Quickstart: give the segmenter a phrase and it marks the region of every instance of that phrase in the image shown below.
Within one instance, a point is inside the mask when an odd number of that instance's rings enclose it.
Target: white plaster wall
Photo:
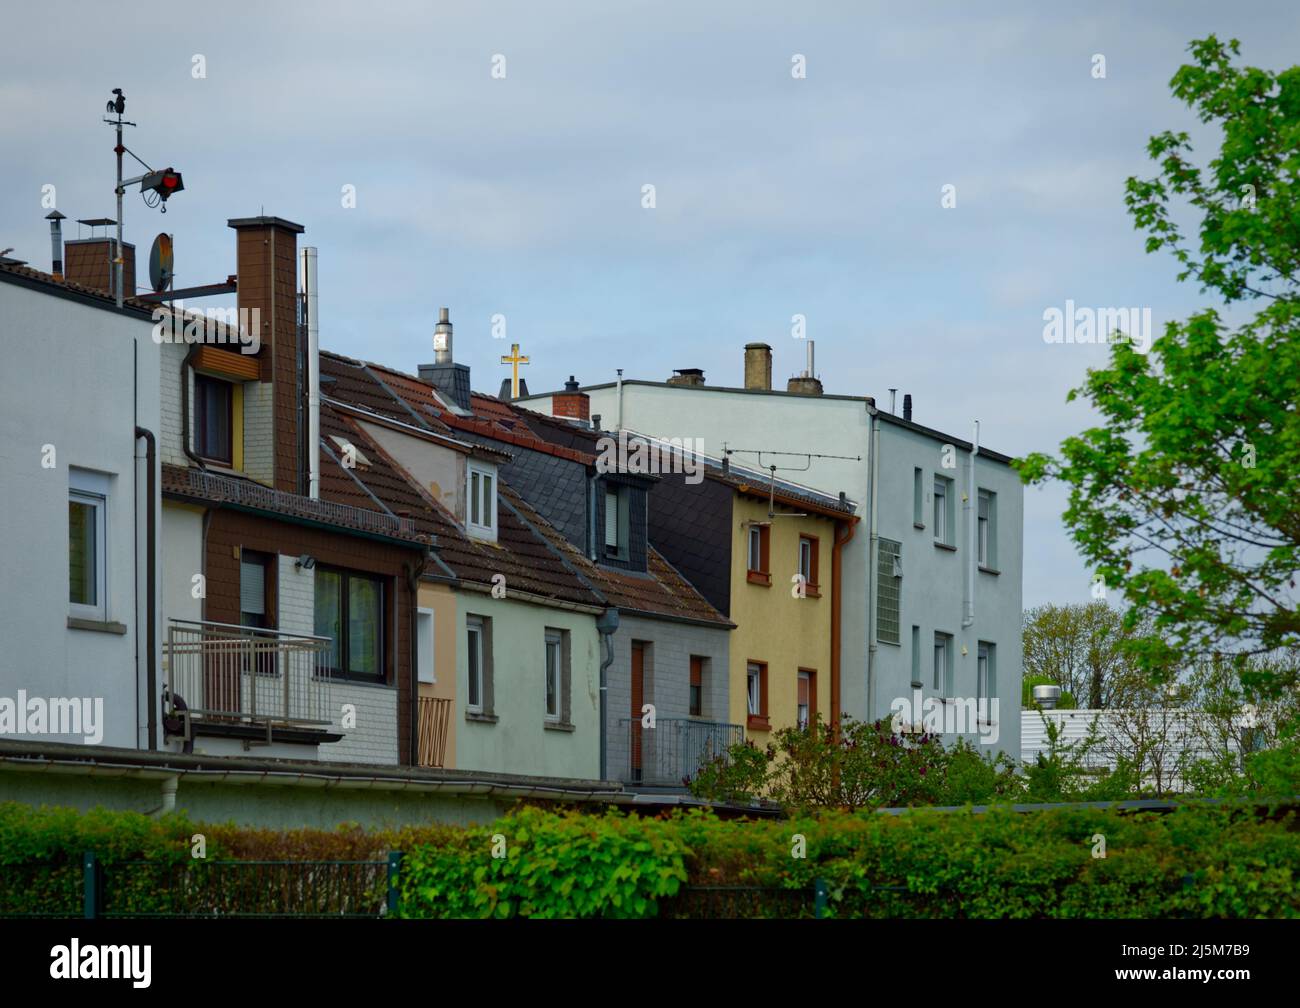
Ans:
[[[104,698],[104,744],[132,748],[147,744],[146,648],[136,646],[147,625],[145,560],[147,497],[144,442],[134,439],[137,424],[158,434],[160,423],[158,360],[149,319],[106,310],[0,280],[0,344],[6,348],[7,364],[0,371],[0,586],[0,697],[14,698],[21,687],[31,696]],[[106,474],[111,483],[106,529],[107,619],[127,626],[123,635],[69,628],[68,494],[70,466]],[[42,735],[44,741],[82,742],[82,736]],[[54,446],[54,467],[44,469],[45,445]]]

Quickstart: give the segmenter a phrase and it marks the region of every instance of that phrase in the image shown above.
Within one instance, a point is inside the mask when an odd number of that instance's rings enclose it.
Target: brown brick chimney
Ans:
[[[261,381],[273,383],[274,488],[291,493],[301,493],[300,476],[299,413],[306,405],[298,399],[299,339],[297,320],[297,236],[306,230],[300,225],[277,217],[263,216],[228,220],[228,226],[237,231],[237,287],[240,322],[257,331],[260,342]]]
[[[564,391],[553,394],[552,399],[552,416],[586,422],[590,420],[590,399],[587,393],[579,391],[579,385],[572,374],[565,384]]]
[[[112,263],[116,239],[109,237],[96,238],[68,240],[64,242],[64,258],[63,276],[66,281],[113,294]],[[123,293],[127,299],[136,295],[135,277],[135,246],[124,241],[122,246],[124,263]]]
[[[704,373],[702,369],[692,368],[675,369],[674,374],[667,379],[666,383],[670,385],[689,387],[703,387],[705,383]]]

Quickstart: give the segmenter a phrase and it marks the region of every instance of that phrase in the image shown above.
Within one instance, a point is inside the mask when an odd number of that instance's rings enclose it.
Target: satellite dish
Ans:
[[[169,287],[173,278],[173,249],[171,236],[161,232],[155,239],[151,247],[149,269],[151,285],[155,293],[161,293]]]

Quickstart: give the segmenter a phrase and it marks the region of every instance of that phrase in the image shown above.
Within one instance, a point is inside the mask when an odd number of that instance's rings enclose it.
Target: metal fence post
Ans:
[[[826,916],[828,896],[828,888],[825,880],[819,877],[815,879],[814,883],[815,901],[815,918],[820,919]]]
[[[400,898],[399,884],[400,880],[400,869],[403,856],[402,852],[390,852],[388,856],[387,873],[388,886],[387,897],[387,915],[394,918],[398,913]]]
[[[97,919],[101,910],[102,892],[102,868],[94,852],[83,852],[83,915],[85,919]]]

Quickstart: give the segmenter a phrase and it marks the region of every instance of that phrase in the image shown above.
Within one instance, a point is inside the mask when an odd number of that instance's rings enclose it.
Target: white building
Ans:
[[[0,338],[8,360],[0,375],[0,544],[4,605],[0,607],[0,738],[38,742],[76,742],[128,748],[151,748],[159,738],[156,670],[160,644],[154,526],[160,513],[155,443],[159,424],[158,361],[148,308],[130,304],[120,309],[104,293],[12,263],[0,263]]]
[[[856,718],[887,718],[898,700],[988,698],[998,700],[996,716],[960,734],[1015,755],[1020,747],[1023,490],[1007,456],[913,422],[909,395],[902,416],[878,409],[872,397],[823,394],[820,381],[808,374],[790,379],[788,392],[771,389],[771,347],[752,343],[745,348],[745,387],[708,386],[699,371],[680,371],[667,382],[624,380],[520,398],[520,404],[545,413],[566,415],[565,398],[576,391],[589,395],[591,415],[607,430],[629,430],[660,438],[703,439],[706,454],[718,459],[727,451],[735,465],[759,469],[778,464],[777,479],[863,502],[857,533],[845,548],[841,681],[843,710]]]

